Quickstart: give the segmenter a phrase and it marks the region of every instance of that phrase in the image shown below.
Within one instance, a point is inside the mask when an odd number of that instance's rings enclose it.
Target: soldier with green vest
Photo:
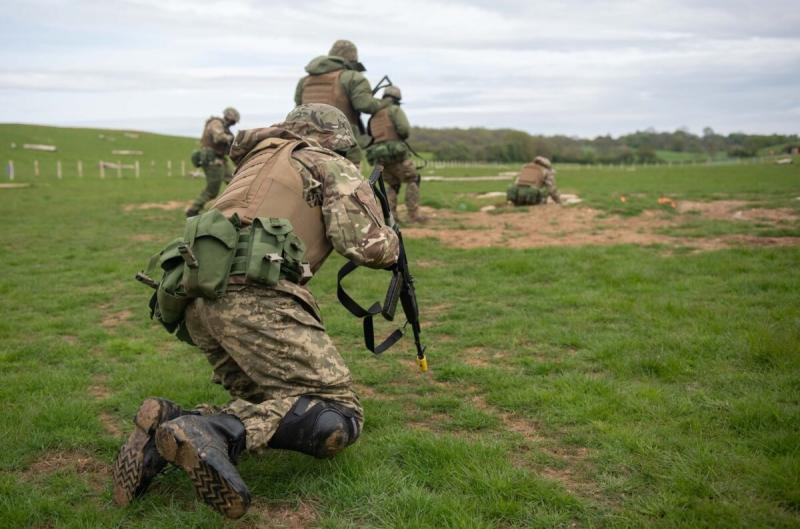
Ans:
[[[507,199],[515,205],[533,205],[546,203],[549,196],[556,203],[561,204],[561,199],[555,183],[555,172],[549,159],[542,156],[537,156],[532,163],[524,165],[515,182],[507,190]]]
[[[234,137],[229,128],[240,121],[240,113],[234,107],[229,107],[224,110],[222,117],[212,116],[206,121],[200,141],[200,149],[192,154],[192,161],[194,165],[203,169],[206,180],[206,186],[199,196],[185,213],[187,217],[197,215],[203,208],[206,203],[217,197],[223,181],[228,183],[232,177],[227,155]]]
[[[383,164],[383,175],[385,183],[389,186],[387,197],[394,217],[397,218],[397,205],[398,195],[402,184],[406,184],[405,200],[409,222],[422,222],[426,219],[419,214],[419,205],[420,175],[409,155],[409,149],[406,141],[410,134],[410,125],[405,113],[400,106],[402,95],[397,85],[384,88],[382,98],[389,105],[374,114],[368,122],[368,130],[374,141],[368,148],[367,157],[370,164]]]
[[[362,73],[366,70],[363,64],[359,62],[357,48],[350,40],[337,40],[331,48],[328,55],[314,58],[305,68],[308,75],[299,80],[295,93],[295,105],[314,103],[328,104],[335,107],[344,113],[352,127],[358,142],[345,156],[359,167],[362,156],[361,146],[368,142],[360,117],[360,113],[373,114],[386,104],[373,96],[369,82]]]
[[[118,454],[113,470],[115,503],[125,506],[144,492],[153,479],[171,462],[188,473],[199,497],[229,519],[243,516],[251,501],[250,493],[235,465],[243,450],[257,452],[269,448],[293,450],[320,458],[331,457],[358,439],[364,415],[348,369],[325,329],[314,297],[305,285],[334,250],[358,265],[381,269],[393,265],[399,257],[399,239],[386,223],[369,183],[342,154],[352,149],[356,142],[346,116],[329,105],[313,104],[297,106],[282,123],[269,127],[238,132],[230,154],[237,165],[235,179],[206,213],[189,219],[179,252],[156,254],[158,267],[177,271],[188,293],[198,277],[223,277],[218,295],[203,295],[187,301],[177,331],[201,349],[213,368],[214,380],[229,392],[233,400],[221,407],[204,406],[190,412],[163,398],[149,398],[142,404],[134,420],[134,430]],[[161,306],[162,298],[157,296],[153,312],[166,327],[168,306]]]

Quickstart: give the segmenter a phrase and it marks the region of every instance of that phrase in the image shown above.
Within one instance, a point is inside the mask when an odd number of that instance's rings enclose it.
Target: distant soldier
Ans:
[[[203,169],[206,179],[206,187],[190,207],[185,212],[187,217],[195,216],[201,211],[207,202],[218,196],[222,182],[229,183],[232,177],[232,173],[228,161],[228,155],[234,136],[229,128],[240,121],[240,113],[234,107],[229,107],[224,110],[222,118],[213,116],[206,121],[200,142],[202,147],[193,154],[192,162]]]
[[[507,189],[507,199],[516,205],[533,205],[546,203],[549,195],[556,203],[561,204],[561,200],[555,182],[555,172],[549,160],[542,156],[537,156],[532,163],[524,165],[515,183]]]
[[[368,127],[369,133],[373,138],[373,144],[367,149],[367,158],[370,164],[380,164],[384,166],[383,178],[388,187],[387,194],[393,216],[397,218],[397,205],[398,195],[402,184],[406,183],[405,201],[410,222],[424,222],[425,218],[419,214],[419,193],[420,175],[409,156],[409,149],[405,141],[410,136],[410,125],[405,113],[400,107],[401,91],[397,86],[389,86],[383,90],[383,99],[390,105],[375,113],[369,121]]]
[[[373,96],[369,82],[363,74],[365,67],[359,60],[356,46],[348,40],[337,40],[330,50],[329,55],[316,57],[305,68],[308,75],[300,79],[296,87],[295,98],[296,105],[312,103],[320,103],[332,105],[344,113],[353,128],[354,133],[360,144],[366,144],[367,139],[360,118],[360,113],[374,114],[386,104]],[[361,145],[357,145],[345,155],[358,167],[361,161],[362,153]]]

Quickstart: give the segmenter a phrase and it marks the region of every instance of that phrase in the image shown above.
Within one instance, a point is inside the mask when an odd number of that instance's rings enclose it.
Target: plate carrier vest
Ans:
[[[303,84],[301,99],[301,104],[316,103],[328,104],[335,107],[344,113],[350,123],[355,124],[359,122],[359,114],[353,107],[349,98],[342,87],[340,80],[340,76],[344,70],[337,70],[327,73],[315,75],[308,75]]]
[[[256,217],[288,218],[294,228],[294,232],[306,245],[306,258],[313,273],[318,270],[332,250],[332,246],[325,233],[325,226],[320,206],[311,206],[305,201],[302,177],[291,162],[292,152],[311,146],[303,141],[272,137],[261,141],[248,155],[247,159],[241,164],[233,180],[212,206],[229,218],[236,213],[243,225],[250,225]]]
[[[390,107],[385,107],[374,114],[370,119],[368,123],[368,130],[373,139],[373,143],[380,143],[390,141],[402,141],[396,130],[395,126],[391,118],[389,111]]]

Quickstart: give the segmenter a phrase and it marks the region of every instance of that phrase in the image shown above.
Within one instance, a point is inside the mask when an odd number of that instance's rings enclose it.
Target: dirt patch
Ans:
[[[162,238],[156,235],[150,234],[135,234],[130,237],[130,240],[137,242],[152,242],[162,240]]]
[[[57,472],[68,471],[77,473],[96,493],[104,490],[110,478],[110,467],[92,456],[78,451],[50,451],[31,465],[24,473],[25,479],[34,480],[42,475],[49,475]]]
[[[115,328],[130,319],[132,312],[128,310],[121,311],[109,314],[104,317],[101,322],[101,325],[107,329]]]
[[[297,506],[278,503],[272,504],[256,501],[251,506],[249,510],[248,518],[257,518],[254,520],[249,520],[239,527],[246,529],[278,529],[304,529],[314,524],[318,517],[316,510],[309,503],[301,503]]]
[[[167,201],[169,202],[157,203],[151,203],[129,204],[123,206],[123,211],[128,212],[139,210],[149,210],[156,209],[168,211],[186,209],[190,204],[189,202],[179,201]]]
[[[71,335],[64,335],[61,337],[68,345],[73,345],[77,344],[79,340],[77,336]]]
[[[781,209],[748,208],[748,202],[729,200],[704,203],[683,201],[677,202],[674,214],[658,210],[646,210],[637,216],[623,217],[584,207],[563,207],[553,204],[510,210],[501,208],[493,211],[461,212],[423,208],[423,213],[430,221],[423,227],[408,227],[402,231],[410,238],[435,238],[450,246],[461,248],[497,247],[526,248],[553,246],[615,245],[621,244],[683,246],[703,251],[720,249],[741,245],[773,246],[800,245],[800,237],[763,237],[739,235],[728,235],[710,238],[675,237],[662,233],[665,229],[678,227],[699,218],[768,222],[776,224],[800,219],[795,211],[787,208]]]
[[[121,428],[117,423],[113,416],[112,416],[107,412],[101,412],[99,419],[101,424],[106,432],[116,438],[123,438],[123,432]]]
[[[543,438],[538,433],[538,428],[535,423],[516,416],[511,413],[501,411],[488,404],[482,396],[476,394],[471,401],[476,409],[490,413],[500,418],[506,430],[515,432],[523,436],[526,441],[541,442]]]
[[[88,393],[94,398],[98,400],[103,400],[109,397],[112,393],[107,386],[107,376],[103,374],[99,374],[92,377],[92,382],[88,389]]]

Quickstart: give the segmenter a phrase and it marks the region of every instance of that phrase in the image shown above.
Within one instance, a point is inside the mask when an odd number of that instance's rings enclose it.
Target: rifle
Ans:
[[[384,75],[375,86],[372,91],[372,95],[375,96],[381,89],[394,85],[388,75]]]
[[[403,329],[409,324],[412,328],[417,355],[417,361],[421,372],[427,371],[426,346],[422,345],[420,337],[421,329],[419,318],[419,308],[417,302],[413,278],[409,270],[406,252],[401,232],[391,213],[382,176],[382,165],[376,165],[368,180],[381,207],[386,224],[395,231],[399,242],[399,255],[396,263],[392,269],[392,276],[383,305],[376,301],[368,310],[361,307],[345,292],[341,285],[342,279],[358,267],[351,261],[345,264],[338,273],[337,296],[340,302],[354,315],[363,319],[365,344],[369,350],[375,354],[380,354],[393,345],[404,335]],[[399,300],[406,318],[406,322],[401,329],[397,329],[379,345],[374,344],[373,316],[380,314],[388,321],[394,320],[398,300]]]

